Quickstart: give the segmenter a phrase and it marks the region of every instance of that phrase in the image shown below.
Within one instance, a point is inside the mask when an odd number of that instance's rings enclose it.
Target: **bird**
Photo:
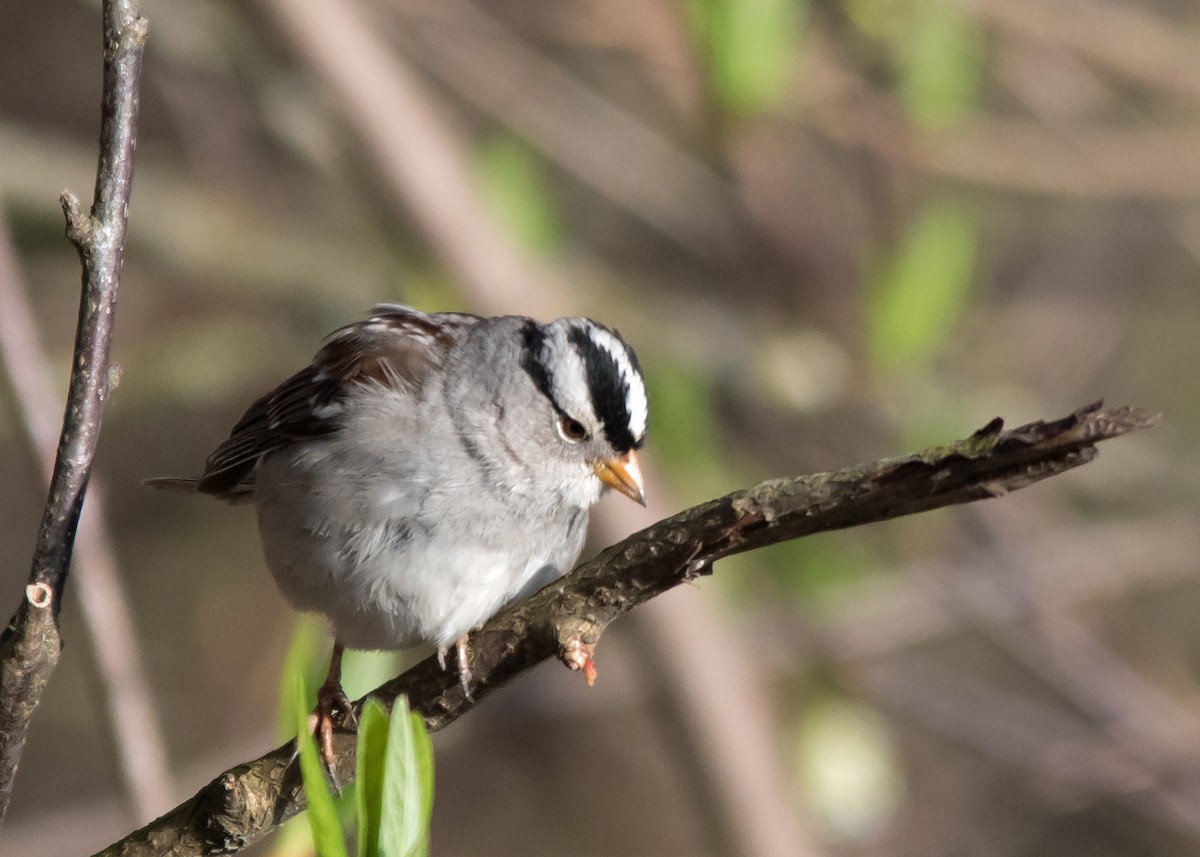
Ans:
[[[645,442],[649,412],[645,381],[635,353],[617,331],[587,318],[561,318],[545,323],[517,315],[491,317],[459,312],[427,313],[399,304],[378,304],[366,318],[333,331],[310,363],[254,402],[207,459],[198,480],[148,480],[159,487],[180,488],[255,507],[265,561],[281,593],[297,610],[324,615],[334,639],[329,671],[317,694],[316,726],[327,767],[332,770],[333,713],[353,714],[340,684],[343,649],[393,650],[432,643],[444,668],[451,645],[463,693],[470,697],[469,633],[509,603],[527,596],[570,571],[583,547],[590,509],[609,488],[645,506],[645,485],[637,454]]]

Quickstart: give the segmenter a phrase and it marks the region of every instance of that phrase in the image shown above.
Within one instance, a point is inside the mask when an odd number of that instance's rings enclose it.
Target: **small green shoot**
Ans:
[[[401,697],[394,704],[391,725],[388,732],[387,755],[380,826],[379,854],[383,857],[425,857],[428,853],[428,829],[432,806],[433,777],[432,748],[423,720],[409,711],[406,698]]]

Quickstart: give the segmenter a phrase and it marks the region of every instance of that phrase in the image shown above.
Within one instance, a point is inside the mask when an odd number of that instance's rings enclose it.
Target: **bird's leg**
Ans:
[[[323,761],[332,778],[334,770],[333,732],[333,711],[340,711],[344,717],[354,718],[353,708],[345,694],[340,682],[342,657],[345,646],[335,639],[328,673],[317,694],[316,721],[316,730],[319,737]]]
[[[470,652],[468,644],[469,633],[465,633],[457,638],[455,645],[457,666],[461,685],[465,696],[468,700],[472,699],[470,691],[470,684],[472,677],[470,666]]]
[[[472,674],[470,668],[470,652],[468,642],[469,632],[463,634],[456,639],[455,644],[456,665],[460,681],[460,685],[467,700],[472,701],[473,699],[470,689]],[[439,645],[436,650],[439,667],[444,671],[447,667],[447,656],[449,652],[449,647],[445,645]]]

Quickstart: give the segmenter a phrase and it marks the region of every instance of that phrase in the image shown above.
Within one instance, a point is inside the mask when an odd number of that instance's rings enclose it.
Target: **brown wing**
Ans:
[[[328,435],[340,427],[343,396],[351,384],[375,383],[393,387],[422,384],[432,368],[440,366],[448,350],[482,317],[457,313],[426,314],[400,305],[381,304],[374,307],[369,318],[334,331],[314,358],[313,363],[252,404],[232,430],[229,437],[208,458],[196,490],[232,500],[248,494],[258,460],[265,454],[299,441]]]

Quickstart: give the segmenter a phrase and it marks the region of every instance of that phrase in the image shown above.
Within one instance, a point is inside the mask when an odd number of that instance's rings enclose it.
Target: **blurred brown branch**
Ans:
[[[997,419],[967,439],[912,455],[830,473],[770,481],[685,510],[610,547],[563,579],[493,618],[471,638],[474,678],[471,698],[465,697],[455,677],[429,658],[370,694],[388,704],[403,693],[433,731],[447,726],[501,686],[552,656],[578,666],[580,652],[590,657],[602,632],[616,617],[683,582],[709,572],[717,559],[786,540],[1005,494],[1093,460],[1097,442],[1153,425],[1156,420],[1131,407],[1106,410],[1095,404],[1056,421],[1031,423],[1005,432]],[[100,853],[106,857],[160,854],[186,855],[236,850],[262,837],[305,807],[291,743],[226,772],[170,813]],[[342,730],[336,735],[337,775],[347,782],[354,774],[354,735]]]
[[[106,518],[104,494],[94,473],[89,482],[87,511],[81,516],[74,551],[74,577],[91,647],[102,682],[109,731],[113,737],[127,800],[136,820],[151,818],[172,802],[173,785],[167,766],[165,744],[155,713],[128,600],[123,587]],[[43,489],[53,469],[57,442],[59,403],[50,380],[50,361],[39,340],[38,328],[4,215],[0,210],[0,364],[13,393],[14,405],[25,428],[27,455]]]
[[[104,71],[99,160],[94,198],[89,216],[84,216],[74,195],[64,191],[61,201],[67,221],[67,235],[77,248],[84,271],[73,364],[64,421],[25,596],[0,641],[0,818],[7,808],[28,725],[61,650],[58,617],[89,475],[109,388],[109,356],[131,186],[141,61],[148,26],[133,0],[106,0],[103,6]]]
[[[999,527],[998,516],[972,506],[963,523],[974,529],[987,551],[928,585],[934,600],[998,648],[1055,695],[1054,703],[1001,692],[965,674],[944,674],[907,654],[889,660],[887,664],[847,664],[852,685],[877,703],[1008,764],[1020,766],[1075,802],[1094,802],[1108,797],[1149,821],[1162,823],[1194,837],[1200,830],[1196,747],[1200,723],[1190,709],[1171,698],[1069,613],[1057,608],[1034,581],[1032,553],[1011,526]],[[1139,565],[1152,550],[1144,537],[1139,538]],[[1097,547],[1105,544],[1104,535],[1091,534]]]
[[[936,134],[916,132],[889,93],[870,82],[840,45],[819,42],[808,59],[811,81],[796,105],[812,128],[840,145],[874,152],[891,165],[996,188],[1016,189],[1023,192],[1084,197],[1135,197],[1189,200],[1200,194],[1200,170],[1193,155],[1200,140],[1200,129],[1186,123],[1173,128],[1147,124],[1129,127],[1078,122],[1067,128],[1047,128],[1042,120],[983,112],[964,121],[963,126]]]
[[[1071,0],[958,0],[966,9],[1014,36],[1069,51],[1102,68],[1125,76],[1133,81],[1193,99],[1200,97],[1200,58],[1195,49],[1194,34],[1163,17],[1150,7],[1139,7],[1134,4]]]
[[[705,260],[727,261],[735,256],[744,224],[737,222],[734,191],[714,170],[666,136],[530,48],[480,6],[468,0],[447,0],[433,4],[397,3],[398,18],[391,37],[467,101],[494,116],[584,182],[687,251]],[[654,183],[643,180],[647,172],[656,175]]]
[[[338,112],[359,139],[378,172],[382,185],[392,193],[477,307],[488,302],[474,299],[485,294],[512,312],[551,314],[562,305],[555,274],[514,246],[473,185],[467,149],[440,112],[416,72],[391,50],[359,6],[342,0],[259,0],[259,5],[320,82]]]

